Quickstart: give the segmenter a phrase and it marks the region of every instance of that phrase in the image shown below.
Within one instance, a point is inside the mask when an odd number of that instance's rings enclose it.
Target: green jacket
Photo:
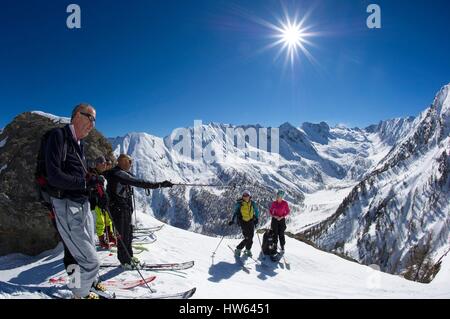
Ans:
[[[251,208],[250,206],[252,217],[248,220],[244,220],[242,214],[242,209],[244,201],[241,199],[240,199],[235,203],[233,218],[232,217],[233,223],[237,218],[240,220],[248,221],[253,219],[254,218],[258,219],[259,217],[259,211],[256,204],[253,200],[250,200]]]

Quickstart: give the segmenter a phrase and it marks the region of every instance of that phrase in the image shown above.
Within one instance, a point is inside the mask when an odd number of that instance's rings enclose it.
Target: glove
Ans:
[[[228,222],[229,227],[230,226],[234,224],[234,221],[232,220]]]
[[[255,217],[254,220],[254,224],[257,225],[259,221],[259,219]]]
[[[94,187],[98,184],[101,184],[103,187],[104,185],[106,180],[105,179],[102,175],[88,174],[86,177],[86,183],[88,187]]]
[[[165,187],[170,188],[174,186],[174,184],[169,181],[162,181],[164,182],[160,183],[160,187]]]

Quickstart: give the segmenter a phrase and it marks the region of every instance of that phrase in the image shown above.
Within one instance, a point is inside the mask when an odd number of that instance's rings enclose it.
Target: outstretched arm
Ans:
[[[136,187],[154,189],[159,188],[161,187],[161,183],[154,183],[141,179],[139,179],[124,171],[119,170],[121,171],[117,171],[115,175],[119,182],[124,185],[130,185]]]

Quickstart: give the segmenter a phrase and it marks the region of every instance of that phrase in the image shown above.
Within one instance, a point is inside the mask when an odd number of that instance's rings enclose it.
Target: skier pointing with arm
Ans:
[[[139,260],[133,256],[132,245],[132,216],[134,208],[133,205],[133,186],[148,189],[155,189],[163,187],[173,187],[172,182],[166,181],[159,183],[154,183],[141,179],[136,178],[130,171],[132,164],[132,159],[129,155],[121,154],[118,159],[118,165],[107,173],[107,191],[110,198],[110,210],[116,229],[123,240],[118,242],[118,259],[124,269],[130,270],[139,265]]]

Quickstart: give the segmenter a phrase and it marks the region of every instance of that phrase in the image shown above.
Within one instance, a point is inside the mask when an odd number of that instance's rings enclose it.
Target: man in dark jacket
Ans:
[[[134,208],[133,205],[133,190],[132,186],[148,189],[155,189],[163,187],[173,187],[173,183],[166,181],[159,183],[154,183],[134,177],[130,172],[132,161],[131,157],[125,154],[121,154],[118,159],[118,165],[107,173],[107,191],[110,198],[110,209],[114,224],[118,233],[122,240],[118,240],[118,258],[123,268],[129,270],[140,266],[138,259],[133,256],[132,245],[132,216]]]
[[[46,145],[45,162],[48,184],[54,190],[50,193],[52,206],[55,213],[57,228],[65,246],[76,263],[68,272],[75,276],[75,285],[69,285],[76,299],[77,298],[99,299],[97,295],[91,289],[105,290],[98,280],[99,262],[95,246],[94,222],[89,203],[89,188],[99,182],[98,177],[88,175],[82,140],[88,135],[95,125],[96,115],[95,109],[90,104],[79,104],[73,110],[70,124],[62,128],[53,130],[49,136]]]

